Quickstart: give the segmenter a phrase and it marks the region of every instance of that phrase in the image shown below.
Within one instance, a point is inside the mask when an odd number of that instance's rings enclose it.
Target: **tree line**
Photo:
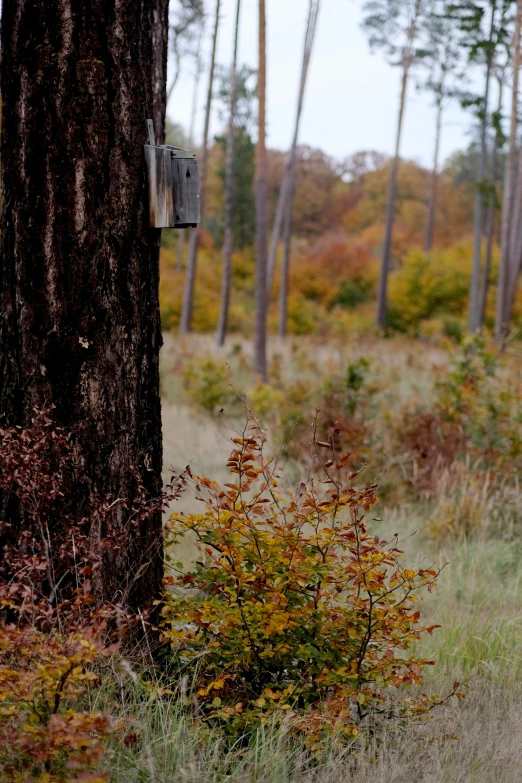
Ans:
[[[514,0],[489,0],[453,2],[446,0],[368,0],[363,5],[363,27],[372,49],[378,51],[401,73],[394,148],[390,173],[377,300],[376,321],[381,330],[387,327],[388,278],[394,261],[392,252],[403,129],[410,94],[413,85],[432,96],[434,141],[432,169],[427,194],[427,221],[424,249],[429,255],[437,238],[436,214],[441,162],[440,155],[445,113],[451,102],[458,102],[472,114],[476,155],[473,257],[473,269],[469,305],[469,330],[475,332],[483,329],[492,273],[492,256],[496,230],[500,234],[501,258],[498,272],[495,335],[500,344],[508,334],[522,258],[522,157],[519,152],[519,90],[521,3]],[[283,239],[279,316],[279,335],[285,336],[287,319],[288,273],[291,256],[293,198],[295,191],[296,154],[305,92],[319,12],[319,0],[308,3],[294,130],[279,188],[279,198],[270,233],[266,283],[259,282],[258,310],[266,310],[266,295],[271,289],[280,243]],[[238,28],[236,24],[230,71],[226,72],[230,84],[228,126],[226,141],[228,169],[225,185],[225,210],[229,221],[234,201],[233,161],[235,112],[237,104]],[[228,228],[223,253],[223,296],[217,336],[218,345],[224,342],[229,302],[230,270],[233,236]],[[197,251],[189,254],[181,329],[190,332]],[[257,199],[259,223],[256,241],[259,262],[264,265],[263,199]],[[206,118],[211,110],[215,68],[210,60]],[[267,178],[260,170],[265,157],[256,155],[256,183]],[[219,31],[219,2],[215,7],[213,43]],[[209,133],[204,134],[201,159],[207,161]],[[260,104],[258,136],[262,138],[263,108]],[[499,170],[505,159],[502,189],[498,187]],[[205,11],[201,6],[200,22],[204,23]],[[256,334],[256,346],[264,342]],[[241,9],[238,2],[236,22]],[[257,326],[262,329],[263,317]]]

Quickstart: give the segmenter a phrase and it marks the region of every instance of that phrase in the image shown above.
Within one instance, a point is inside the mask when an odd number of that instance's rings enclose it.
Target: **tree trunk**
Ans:
[[[403,67],[394,157],[391,170],[386,212],[386,219],[380,275],[377,299],[377,308],[376,321],[378,328],[386,329],[387,293],[388,279],[391,263],[392,238],[396,196],[397,190],[397,180],[401,137],[406,101],[406,97],[410,70],[414,55],[414,43],[417,33],[417,26],[421,10],[421,0],[416,0],[410,24],[407,31],[406,43],[403,54]]]
[[[487,307],[487,302],[491,272],[492,252],[495,222],[495,205],[491,203],[488,207],[486,226],[486,256],[481,290],[480,303],[479,330],[483,329]]]
[[[185,242],[185,229],[179,229],[178,234],[176,249],[176,270],[181,272],[183,265],[183,254]]]
[[[217,344],[221,347],[224,343],[227,330],[232,272],[233,233],[234,159],[234,147],[235,119],[237,95],[237,59],[241,0],[237,0],[236,12],[234,46],[231,74],[230,111],[227,139],[225,182],[225,219],[223,253],[223,273],[220,314],[217,331]]]
[[[443,97],[442,88],[437,97],[436,128],[433,168],[431,174],[428,210],[428,219],[425,248],[427,254],[431,253],[433,242],[436,208],[439,159],[443,109]]]
[[[201,74],[201,50],[202,28],[198,39],[197,50],[195,59],[196,65],[196,69],[194,81],[194,87],[192,100],[191,115],[188,139],[189,148],[194,149],[196,145],[195,136],[195,130],[199,89]],[[186,234],[190,235],[189,231],[185,229],[180,229],[177,243],[176,254],[176,270],[181,271],[183,267],[183,254]],[[169,97],[167,94],[167,106]]]
[[[198,252],[200,237],[200,228],[203,224],[206,199],[208,156],[208,141],[214,82],[217,41],[219,27],[221,0],[216,0],[215,18],[212,43],[212,49],[207,96],[203,142],[200,164],[200,227],[191,230],[190,236],[186,275],[180,329],[185,335],[191,331],[192,325],[193,304]]]
[[[70,482],[63,503],[69,520],[89,523],[100,503],[110,500],[113,508],[89,529],[91,547],[101,560],[93,578],[98,601],[119,601],[136,610],[149,607],[162,590],[162,522],[159,510],[145,519],[130,519],[121,500],[134,501],[137,492],[136,471],[150,500],[161,492],[162,449],[158,359],[161,340],[158,294],[158,251],[154,233],[149,230],[143,145],[147,139],[145,119],[154,113],[161,128],[160,96],[164,96],[164,80],[155,69],[153,5],[145,0],[34,0],[30,3],[3,0],[1,86],[3,117],[1,147],[4,203],[0,268],[0,410],[2,425],[27,427],[36,407],[51,408],[56,422],[74,434]],[[3,515],[15,525],[24,525],[23,511],[7,508],[3,498]],[[114,536],[120,548],[108,545]]]
[[[492,189],[488,210],[486,224],[486,254],[480,301],[480,305],[479,328],[482,330],[485,320],[490,279],[491,274],[492,254],[495,224],[496,206],[496,185],[498,166],[498,151],[501,140],[498,128],[495,135],[492,153],[491,179]],[[501,117],[505,71],[498,78],[498,84],[499,88],[497,114],[499,118]]]
[[[291,253],[293,201],[295,190],[295,180],[293,181],[285,218],[285,222],[283,239],[284,245],[279,304],[279,336],[284,339],[287,335],[288,306],[289,273],[290,267]]]
[[[510,259],[508,271],[508,280],[506,294],[506,298],[504,322],[505,333],[509,324],[516,296],[517,284],[522,261],[522,221],[520,216],[522,215],[522,148],[519,155],[517,183],[515,197],[513,206],[512,225],[510,245]]]
[[[280,191],[274,223],[268,260],[268,294],[271,290],[276,260],[277,249],[287,205],[291,182],[295,168],[298,138],[306,84],[316,27],[319,8],[319,0],[310,0],[310,5],[305,37],[299,94],[293,138],[291,148],[288,154]]]
[[[191,148],[195,148],[196,142],[196,136],[195,132],[198,104],[198,100],[201,76],[202,74],[202,65],[201,48],[203,33],[203,27],[198,38],[198,46],[195,61],[196,70],[194,77],[194,83],[192,99],[191,114],[189,132],[189,142]]]
[[[387,293],[388,278],[391,264],[391,251],[394,216],[397,187],[397,179],[399,163],[399,154],[408,80],[410,61],[404,63],[401,88],[395,150],[391,171],[386,211],[386,221],[377,302],[377,326],[384,330],[386,327]]]
[[[153,117],[155,132],[155,139],[157,144],[163,144],[165,140],[165,118],[167,101],[166,86],[166,81],[168,50],[169,8],[169,0],[152,0],[152,34],[153,56]]]
[[[258,37],[259,57],[257,90],[258,102],[258,138],[256,150],[256,276],[255,301],[256,305],[254,347],[254,372],[264,383],[267,378],[267,353],[266,349],[267,335],[267,199],[266,115],[266,19],[265,0],[258,0],[259,26]]]
[[[484,203],[483,186],[486,174],[488,113],[490,84],[493,55],[490,48],[487,59],[486,74],[480,138],[481,137],[475,199],[474,220],[474,239],[472,263],[472,274],[469,315],[469,331],[474,334],[480,327],[480,290],[481,268],[481,255]],[[496,3],[492,2],[490,32],[488,41],[491,45],[493,40]]]
[[[495,325],[495,340],[497,344],[501,343],[506,334],[507,294],[509,279],[510,255],[510,235],[513,222],[513,205],[516,174],[516,152],[518,117],[518,95],[519,85],[521,29],[522,25],[522,0],[518,0],[513,48],[513,85],[509,145],[506,163],[504,183],[503,204],[501,226],[501,254],[498,278]]]

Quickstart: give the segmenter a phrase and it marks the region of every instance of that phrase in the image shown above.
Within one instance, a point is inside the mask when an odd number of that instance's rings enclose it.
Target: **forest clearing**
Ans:
[[[522,0],[32,0],[0,0],[0,782],[24,783],[519,783],[522,766],[522,141],[520,103]]]

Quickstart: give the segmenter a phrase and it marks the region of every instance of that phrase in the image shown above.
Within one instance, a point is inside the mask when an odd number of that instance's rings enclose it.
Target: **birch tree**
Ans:
[[[378,292],[376,321],[381,330],[386,328],[387,293],[388,279],[391,263],[392,243],[400,149],[407,96],[411,70],[419,55],[418,42],[422,19],[427,5],[427,0],[370,0],[364,4],[365,16],[363,26],[369,37],[370,46],[374,49],[379,48],[383,50],[388,61],[401,68],[401,81],[394,154],[392,161],[386,210],[385,227]]]
[[[215,72],[217,43],[220,19],[221,0],[216,0],[215,13],[212,41],[212,47],[209,71],[209,78],[207,94],[203,139],[200,162],[200,203],[201,225],[203,224],[205,212],[207,183],[208,145]],[[197,227],[191,231],[190,238],[180,327],[180,331],[185,334],[191,331],[192,323],[193,305],[198,253],[201,228]]]

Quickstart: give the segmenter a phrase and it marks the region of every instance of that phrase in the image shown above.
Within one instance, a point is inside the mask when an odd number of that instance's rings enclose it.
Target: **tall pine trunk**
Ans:
[[[203,142],[200,164],[200,227],[203,223],[205,213],[207,182],[208,154],[208,143],[214,82],[217,41],[219,27],[221,0],[216,0],[215,18],[212,42],[212,48],[207,96]],[[201,228],[199,227],[191,230],[190,236],[183,302],[180,329],[185,335],[191,331],[192,323],[193,305],[198,253]]]
[[[397,193],[397,180],[399,164],[399,155],[406,98],[410,59],[403,67],[396,139],[395,152],[391,169],[387,202],[386,211],[385,233],[384,238],[377,301],[377,325],[382,329],[386,329],[387,299],[387,290],[391,259],[392,239],[396,197]]]
[[[279,297],[279,326],[278,331],[279,337],[284,339],[287,334],[288,310],[289,276],[291,255],[292,233],[293,200],[295,191],[295,178],[292,183],[285,218],[285,222],[283,234],[283,260],[281,276],[281,283]]]
[[[431,171],[428,211],[428,218],[425,247],[426,253],[431,253],[433,242],[436,210],[439,162],[443,109],[443,94],[442,89],[437,95],[436,110],[436,128],[433,167]]]
[[[230,111],[227,138],[225,182],[225,218],[223,252],[223,272],[220,313],[217,331],[217,344],[221,347],[224,343],[227,330],[232,272],[233,232],[234,182],[234,148],[235,120],[237,96],[237,59],[241,0],[237,0],[233,56],[231,74],[230,99]]]
[[[267,166],[266,143],[266,17],[265,0],[258,0],[258,22],[259,26],[258,35],[258,81],[257,86],[258,108],[258,138],[256,150],[255,175],[256,181],[256,250],[255,301],[254,370],[257,376],[264,382],[267,378],[267,306],[268,302],[267,291]]]
[[[161,18],[148,0],[100,0],[95,4],[81,0],[3,0],[1,86],[3,109],[1,145],[3,203],[0,268],[0,415],[2,426],[28,426],[36,407],[49,409],[56,422],[72,433],[72,464],[63,504],[64,518],[87,529],[91,550],[100,560],[92,580],[97,601],[119,601],[136,610],[149,608],[160,593],[162,576],[162,522],[159,510],[144,519],[131,519],[123,501],[132,503],[138,494],[137,477],[143,482],[147,500],[158,496],[161,490],[162,447],[158,360],[161,338],[158,296],[158,251],[155,234],[148,227],[147,189],[143,147],[147,137],[145,119],[154,115],[159,128],[163,126],[165,74],[160,75],[154,47]],[[25,527],[24,511],[0,497],[0,517],[18,529]],[[113,506],[94,524],[92,515],[108,500]]]
[[[522,262],[522,221],[520,216],[522,215],[522,148],[519,155],[517,183],[514,201],[511,231],[510,250],[510,258],[504,317],[504,327],[506,332],[510,321],[515,301],[518,280]]]
[[[498,172],[498,152],[501,141],[501,132],[498,127],[495,134],[492,153],[491,180],[492,191],[490,195],[490,201],[488,208],[486,223],[486,252],[484,269],[480,299],[480,305],[479,328],[482,329],[484,325],[487,307],[487,303],[491,273],[493,244],[495,224],[496,208],[496,183]],[[504,88],[505,70],[498,78],[498,86],[499,88],[498,97],[497,117],[500,118],[502,109]]]
[[[386,211],[385,233],[384,238],[377,301],[376,324],[382,329],[386,329],[387,295],[388,280],[391,263],[391,259],[393,228],[397,190],[397,182],[400,148],[409,76],[414,54],[414,46],[421,7],[421,0],[416,0],[411,21],[407,33],[407,37],[403,55],[403,65],[394,156],[391,169]]]
[[[519,76],[521,52],[522,0],[518,0],[513,45],[513,77],[512,100],[509,144],[505,171],[502,215],[501,226],[501,254],[498,277],[495,323],[495,342],[500,345],[506,334],[507,297],[509,280],[510,254],[510,235],[514,219],[513,208],[517,163],[516,145],[517,141]]]
[[[297,109],[292,144],[287,159],[279,196],[272,234],[268,264],[268,293],[271,290],[278,246],[291,190],[291,181],[294,177],[294,172],[296,164],[297,146],[306,85],[316,27],[319,8],[319,0],[310,0],[309,12],[306,29]]]
[[[481,259],[484,201],[483,186],[486,175],[487,153],[487,139],[489,96],[493,55],[490,48],[487,58],[484,93],[482,114],[480,126],[480,148],[477,175],[474,215],[474,237],[472,263],[472,274],[469,313],[469,331],[474,334],[480,327],[480,299]],[[489,44],[493,41],[496,4],[494,1],[491,8],[491,18],[489,38]]]

